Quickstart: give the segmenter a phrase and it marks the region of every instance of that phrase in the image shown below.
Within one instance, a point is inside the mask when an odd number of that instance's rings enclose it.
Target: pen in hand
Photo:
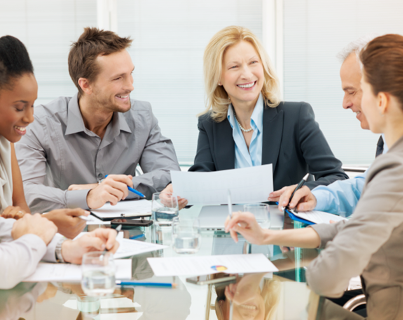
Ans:
[[[288,205],[285,207],[283,207],[283,212],[284,210],[285,209],[289,209],[289,204],[290,204],[292,199],[294,195],[304,184],[307,180],[309,176],[309,173],[307,173],[298,184],[297,186],[292,193],[290,197]]]
[[[146,198],[146,196],[140,192],[129,186],[127,186],[128,190],[143,198]],[[107,176],[109,175],[105,175],[105,178],[109,177]]]
[[[117,233],[118,235],[120,231],[121,231],[122,227],[121,223],[115,230]],[[109,251],[105,246],[105,248],[103,252],[105,253]]]
[[[230,190],[228,188],[228,205],[229,215],[232,220],[232,203]]]

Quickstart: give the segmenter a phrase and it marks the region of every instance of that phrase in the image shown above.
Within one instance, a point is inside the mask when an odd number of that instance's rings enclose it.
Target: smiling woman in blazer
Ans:
[[[319,185],[327,185],[337,180],[342,180],[348,178],[341,168],[341,162],[335,158],[324,136],[314,118],[313,110],[309,104],[302,102],[280,102],[279,82],[269,58],[256,36],[244,27],[232,26],[219,31],[208,44],[204,54],[204,67],[205,87],[207,95],[207,108],[200,116],[198,124],[199,131],[198,146],[194,164],[188,171],[214,171],[262,165],[272,163],[273,169],[274,191],[298,183],[307,172],[315,176],[316,181],[310,181],[305,184],[311,189]],[[166,190],[173,191],[170,184]],[[182,198],[181,206],[187,201]],[[268,200],[277,200],[272,197]]]

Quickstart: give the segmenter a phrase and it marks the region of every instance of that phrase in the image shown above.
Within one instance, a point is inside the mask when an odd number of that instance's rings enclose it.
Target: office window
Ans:
[[[403,25],[401,21],[401,14],[403,10],[403,2],[399,0],[343,0],[333,1],[311,0],[285,0],[284,6],[284,100],[305,101],[310,103],[314,109],[319,124],[336,156],[346,164],[369,164],[374,160],[376,145],[379,135],[372,134],[369,130],[362,130],[358,121],[350,110],[342,110],[342,104],[343,95],[339,75],[339,71],[341,64],[335,57],[340,50],[350,42],[367,34],[403,33]]]
[[[83,1],[77,0],[0,0],[0,36],[7,35],[15,36],[23,42],[27,48],[34,66],[35,73],[39,88],[37,104],[46,103],[60,96],[72,96],[78,91],[69,77],[67,60],[71,43],[77,40],[85,26],[97,26],[97,0],[87,0]]]
[[[178,0],[118,0],[118,32],[120,36],[130,36],[134,39],[130,52],[135,66],[134,77],[134,91],[130,97],[151,102],[153,110],[159,121],[163,134],[169,137],[173,140],[178,158],[181,164],[193,162],[196,151],[198,132],[196,115],[205,109],[205,100],[202,67],[202,59],[204,50],[208,42],[214,34],[223,28],[232,25],[241,25],[251,29],[260,39],[262,34],[262,0],[208,0],[200,1]]]

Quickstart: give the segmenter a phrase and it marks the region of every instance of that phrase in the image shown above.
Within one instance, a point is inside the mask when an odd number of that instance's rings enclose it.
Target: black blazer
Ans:
[[[327,185],[337,180],[343,180],[349,178],[341,168],[342,163],[335,158],[323,134],[314,118],[314,113],[311,106],[304,102],[282,102],[275,108],[265,107],[263,115],[263,133],[262,164],[273,164],[273,176],[274,190],[298,183],[307,172],[315,176],[316,181],[309,181],[305,184],[311,189],[319,185]],[[199,132],[197,152],[194,164],[188,171],[215,171],[235,168],[235,145],[232,134],[232,129],[228,119],[218,123],[211,119],[210,114],[206,114],[199,117],[198,127]]]

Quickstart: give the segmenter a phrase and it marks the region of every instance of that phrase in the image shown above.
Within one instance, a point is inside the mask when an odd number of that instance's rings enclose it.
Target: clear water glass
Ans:
[[[260,203],[255,203],[257,204],[245,204],[243,210],[245,212],[251,212],[255,217],[257,221],[262,227],[269,228],[270,226],[270,209],[269,205]]]
[[[172,194],[164,192],[165,193],[154,193],[152,197],[152,218],[155,224],[160,226],[167,225],[171,225],[173,219],[179,215],[178,197]]]
[[[115,287],[115,270],[116,270],[113,258],[113,254],[108,252],[91,252],[83,255],[82,264],[82,280],[81,282],[82,288],[85,294],[92,297],[103,296],[114,293]]]
[[[172,241],[174,251],[178,253],[196,253],[199,249],[201,240],[200,223],[198,218],[195,219],[183,217],[177,217],[173,219],[172,226]]]

